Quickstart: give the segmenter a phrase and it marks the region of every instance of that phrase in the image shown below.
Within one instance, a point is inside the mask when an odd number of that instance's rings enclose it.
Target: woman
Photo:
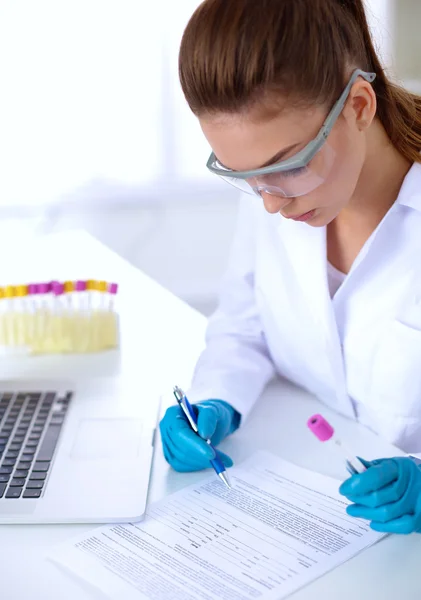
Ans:
[[[179,66],[183,92],[213,150],[207,168],[248,192],[241,200],[242,213],[219,306],[209,323],[206,348],[199,360],[189,398],[197,404],[199,433],[217,444],[242,423],[269,379],[277,372],[309,390],[337,411],[354,418],[411,454],[421,450],[421,99],[389,82],[373,49],[362,0],[205,0],[190,20],[182,40]],[[407,533],[421,529],[421,472],[409,457],[374,461],[364,474],[350,477],[339,490],[353,502],[348,514],[369,519],[374,530]],[[165,459],[178,471],[206,468],[214,454],[207,444],[189,430],[177,407],[169,408],[161,424]],[[232,465],[230,457],[220,454],[226,465]]]

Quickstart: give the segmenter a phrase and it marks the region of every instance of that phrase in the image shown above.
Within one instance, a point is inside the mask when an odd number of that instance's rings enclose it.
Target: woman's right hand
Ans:
[[[160,423],[160,429],[165,459],[175,471],[184,472],[202,470],[211,466],[210,462],[215,456],[213,449],[206,443],[205,439],[210,439],[213,446],[217,446],[226,436],[234,432],[239,426],[241,415],[227,402],[215,399],[209,399],[192,406],[197,415],[197,423],[199,434],[194,433],[178,405],[169,407]],[[230,457],[217,450],[217,455],[227,468],[232,466],[233,462]]]

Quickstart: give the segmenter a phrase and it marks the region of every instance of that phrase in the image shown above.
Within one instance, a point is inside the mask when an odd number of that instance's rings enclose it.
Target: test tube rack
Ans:
[[[0,288],[0,347],[4,353],[22,353],[36,355],[42,354],[81,353],[99,352],[118,347],[118,314],[114,305],[119,284],[96,280],[81,280],[73,281],[67,280],[19,285],[8,285]]]

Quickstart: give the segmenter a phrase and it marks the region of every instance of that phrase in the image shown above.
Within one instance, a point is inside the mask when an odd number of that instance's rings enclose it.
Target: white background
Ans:
[[[54,230],[82,227],[88,230],[183,298],[207,312],[213,304],[233,230],[237,199],[236,192],[206,172],[205,163],[210,150],[184,100],[178,83],[177,58],[182,31],[199,0],[0,0],[0,248],[4,259],[21,238]],[[394,9],[410,11],[411,0],[370,0],[368,4],[375,37],[385,62],[393,68],[394,48]]]

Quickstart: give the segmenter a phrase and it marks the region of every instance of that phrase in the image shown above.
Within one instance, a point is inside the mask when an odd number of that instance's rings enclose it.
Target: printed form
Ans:
[[[344,562],[384,536],[369,529],[368,523],[348,516],[345,511],[347,502],[338,493],[338,481],[298,467],[267,453],[259,452],[240,466],[229,470],[233,487],[230,491],[213,475],[203,482],[186,488],[151,506],[144,521],[134,524],[101,527],[56,549],[50,558],[97,588],[114,600],[217,600],[279,600]]]

